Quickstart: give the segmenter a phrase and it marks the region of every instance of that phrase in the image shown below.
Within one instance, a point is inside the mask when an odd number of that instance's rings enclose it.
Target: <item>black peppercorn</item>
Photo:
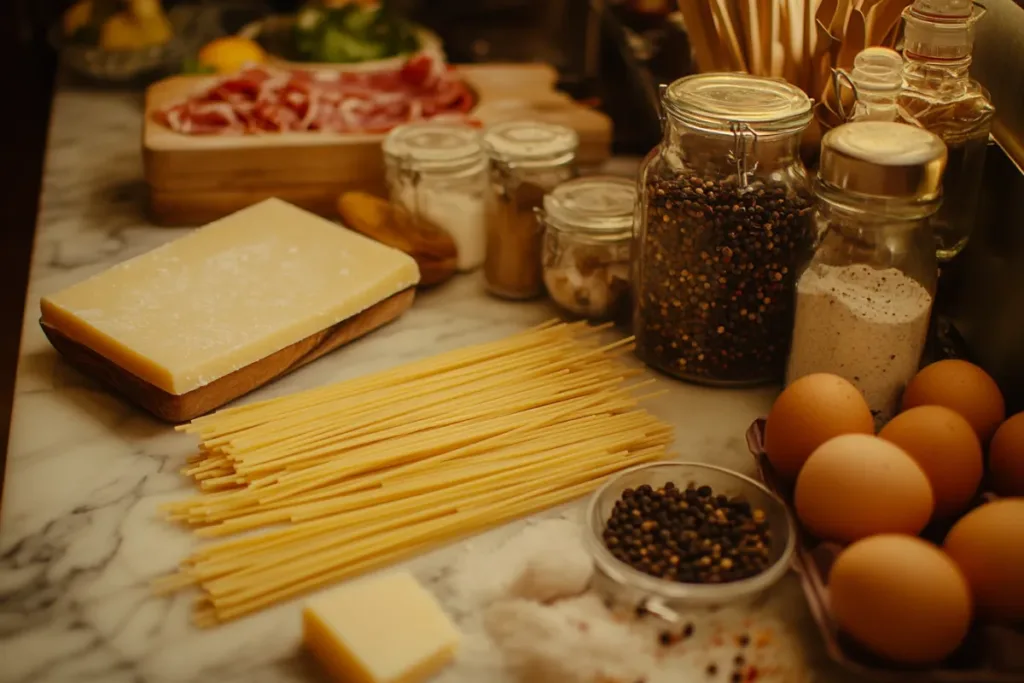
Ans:
[[[812,243],[809,196],[781,184],[740,185],[734,176],[720,181],[687,178],[663,177],[651,172],[646,183],[643,229],[638,243],[639,259],[634,327],[638,352],[647,363],[678,376],[713,382],[752,382],[781,377],[791,332],[793,312],[793,290],[796,266],[809,255]]]
[[[640,571],[662,579],[687,583],[723,583],[745,579],[762,572],[768,565],[771,543],[767,521],[763,511],[752,508],[743,500],[715,494],[711,487],[691,485],[682,490],[672,483],[655,489],[648,486],[624,491],[615,505],[602,534],[605,544],[615,557]],[[691,634],[693,625],[686,625]]]

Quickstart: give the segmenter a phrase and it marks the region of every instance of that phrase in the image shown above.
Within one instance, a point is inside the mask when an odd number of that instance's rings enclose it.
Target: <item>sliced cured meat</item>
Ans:
[[[408,60],[400,69],[365,73],[337,73],[265,68],[251,68],[216,83],[185,101],[166,108],[154,115],[158,121],[176,132],[193,135],[241,135],[291,131],[354,132],[385,132],[402,123],[438,117],[464,120],[473,105],[473,93],[446,65],[424,54]]]

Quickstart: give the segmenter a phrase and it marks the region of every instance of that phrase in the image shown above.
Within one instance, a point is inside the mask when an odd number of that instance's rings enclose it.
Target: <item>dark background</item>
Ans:
[[[37,210],[56,59],[43,39],[45,32],[39,29],[48,23],[49,11],[55,11],[46,0],[0,0],[0,63],[5,65],[7,88],[0,111],[0,209],[2,213],[0,224],[0,369],[0,490],[2,492],[11,409],[23,310]]]

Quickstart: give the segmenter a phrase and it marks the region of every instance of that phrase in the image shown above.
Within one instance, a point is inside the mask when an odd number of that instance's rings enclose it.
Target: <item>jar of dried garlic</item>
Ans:
[[[544,197],[543,208],[539,213],[544,226],[543,277],[548,293],[557,305],[571,314],[594,320],[621,319],[628,316],[630,264],[633,218],[637,195],[635,183],[627,179],[608,176],[598,176],[571,180],[560,185]]]
[[[487,288],[492,294],[509,299],[531,299],[544,293],[541,263],[542,231],[534,212],[541,206],[545,194],[576,175],[575,157],[579,138],[573,130],[560,125],[531,121],[509,121],[492,126],[484,133],[484,144],[491,161],[491,176],[495,199],[494,213],[488,223],[484,272]]]

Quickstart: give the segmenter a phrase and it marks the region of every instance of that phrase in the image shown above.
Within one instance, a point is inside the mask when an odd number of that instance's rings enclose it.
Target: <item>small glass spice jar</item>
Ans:
[[[853,122],[833,129],[823,136],[814,215],[818,240],[813,256],[800,270],[796,283],[794,332],[786,376],[787,383],[812,373],[827,372],[845,377],[863,392],[879,426],[895,415],[903,389],[918,370],[927,335],[938,272],[933,233],[928,221],[939,209],[942,179],[948,149],[938,136],[926,130],[895,122]]]
[[[663,91],[664,131],[663,141],[648,155],[641,170],[633,273],[634,327],[638,357],[653,367],[683,379],[712,385],[744,385],[779,380],[783,377],[792,323],[794,268],[806,260],[812,241],[810,218],[811,199],[806,171],[799,157],[800,138],[811,119],[811,101],[801,90],[783,81],[740,74],[708,73],[679,79]]]
[[[452,236],[458,251],[458,269],[466,272],[483,264],[490,199],[489,164],[478,130],[464,124],[420,122],[395,127],[386,137],[383,146],[390,199],[393,206],[402,207],[419,219],[433,224],[445,230]]]
[[[545,194],[577,174],[575,159],[579,139],[574,130],[559,125],[532,121],[509,121],[492,126],[484,133],[484,144],[491,161],[491,182],[495,200],[493,213],[488,224],[484,270],[486,286],[493,295],[510,299],[530,299],[543,294],[543,279],[541,263],[542,231],[534,211],[541,206]]]
[[[540,216],[544,226],[543,279],[549,295],[557,305],[571,314],[594,320],[621,319],[628,310],[631,242],[636,199],[636,186],[634,181],[610,176],[595,176],[567,181],[545,196]]]

